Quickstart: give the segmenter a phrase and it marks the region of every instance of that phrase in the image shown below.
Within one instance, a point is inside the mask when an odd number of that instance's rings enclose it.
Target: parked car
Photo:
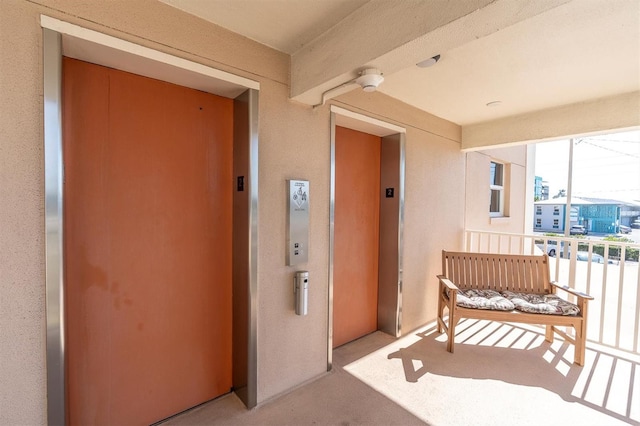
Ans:
[[[572,225],[570,229],[570,235],[586,235],[589,233],[583,225]]]
[[[557,244],[553,242],[549,242],[547,245],[547,254],[551,257],[555,257],[557,252],[560,252],[562,258],[562,255],[563,257],[562,251],[564,247],[564,242],[559,249]],[[544,244],[537,244],[536,246],[542,251],[544,251]]]
[[[568,249],[568,253],[564,253],[564,243],[561,244],[560,247],[554,242],[547,243],[547,254],[551,257],[555,257],[558,253],[560,258],[565,258],[565,254],[567,258],[571,258],[572,254],[570,248]],[[588,251],[578,251],[576,256],[577,261],[588,261],[589,255]],[[592,263],[598,263],[603,264],[605,263],[604,258],[602,255],[596,253],[592,253]],[[618,260],[608,259],[608,264],[619,264]],[[537,248],[544,252],[544,244],[536,244]]]
[[[632,223],[631,223],[630,227],[633,228],[640,229],[640,220],[637,220]]]
[[[623,225],[620,225],[619,228],[619,232],[623,234],[630,234],[631,232],[631,228],[627,226]]]
[[[602,255],[596,253],[592,253],[592,262],[595,263],[599,263],[603,264],[605,263],[604,258]],[[589,253],[584,251],[579,251],[577,254],[577,260],[580,261],[588,261],[588,259]],[[608,259],[608,264],[617,264],[617,262],[611,259]]]

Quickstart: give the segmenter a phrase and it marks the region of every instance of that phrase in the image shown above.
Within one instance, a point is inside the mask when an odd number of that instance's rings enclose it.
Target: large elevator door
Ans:
[[[230,391],[231,383],[231,293],[233,100],[64,57],[63,68],[64,247],[67,390],[67,420],[70,424],[99,425],[149,424]]]
[[[335,201],[334,224],[333,325],[333,348],[377,330],[379,231],[380,187],[380,157],[381,141],[380,137],[337,126],[335,130]]]

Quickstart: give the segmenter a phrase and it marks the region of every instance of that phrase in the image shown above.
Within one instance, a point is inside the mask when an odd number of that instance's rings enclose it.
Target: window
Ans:
[[[490,216],[504,216],[504,165],[493,161],[490,164]]]
[[[535,227],[537,228],[541,228],[542,225],[541,220],[539,217],[538,219],[536,219]]]
[[[536,215],[542,215],[542,206],[536,206]]]
[[[560,207],[558,206],[554,206],[553,216],[554,215],[560,215]]]

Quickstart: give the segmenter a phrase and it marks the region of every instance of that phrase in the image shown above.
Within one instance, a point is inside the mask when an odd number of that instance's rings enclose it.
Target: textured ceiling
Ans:
[[[625,7],[607,7],[607,1],[582,0],[580,5],[567,4],[442,54],[441,62],[430,68],[411,67],[388,76],[380,91],[420,108],[460,124],[468,124],[639,90],[640,83],[640,2],[628,1]],[[499,106],[487,108],[486,104],[493,101],[502,101]]]
[[[496,22],[508,12],[512,16],[519,13],[512,2],[497,0],[483,5],[487,21],[475,21],[478,28],[496,26],[495,30],[487,31],[473,39],[439,52],[442,60],[430,68],[409,67],[384,73],[386,78],[379,91],[428,112],[462,125],[477,123],[640,90],[640,0],[549,0],[549,9],[524,15],[531,2],[511,0],[522,6],[522,19],[516,17],[500,28]],[[362,0],[161,0],[166,3],[286,53],[293,54],[312,42],[316,42],[342,22],[357,22],[354,17],[363,18],[362,11],[398,6],[393,0],[375,0],[369,4]],[[376,43],[374,39],[348,38],[347,43]],[[386,26],[401,32],[404,23],[398,22]],[[433,1],[434,7],[445,7],[447,2]],[[498,107],[486,107],[491,101],[502,101]],[[436,28],[431,34],[435,34],[443,28]],[[422,19],[408,15],[406,19]],[[406,49],[410,42],[397,49]],[[336,79],[332,74],[327,80]]]

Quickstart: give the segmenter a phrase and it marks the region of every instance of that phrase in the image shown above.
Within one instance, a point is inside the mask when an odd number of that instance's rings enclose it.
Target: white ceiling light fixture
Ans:
[[[376,91],[377,87],[385,80],[380,70],[373,68],[370,69],[365,69],[360,73],[360,77],[356,78],[355,82],[360,85],[365,92],[372,92]]]
[[[439,61],[441,56],[439,54],[432,57],[417,63],[416,65],[421,68],[426,68],[434,65]]]

